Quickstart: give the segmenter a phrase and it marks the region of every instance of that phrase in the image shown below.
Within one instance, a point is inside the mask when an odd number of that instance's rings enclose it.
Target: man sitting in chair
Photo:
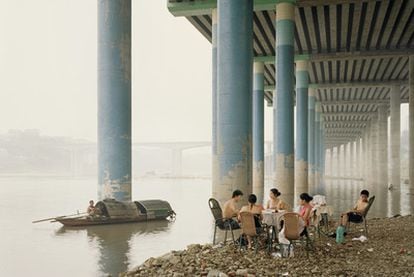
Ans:
[[[225,220],[229,220],[232,229],[238,229],[241,227],[240,226],[237,221],[232,218],[237,217],[239,211],[237,207],[237,204],[243,195],[243,193],[239,190],[235,190],[232,195],[232,198],[224,203],[223,208],[223,213],[222,215]]]
[[[354,209],[345,212],[341,214],[340,224],[345,227],[347,223],[348,223],[348,221],[354,222],[358,222],[362,221],[362,214],[367,206],[368,205],[368,201],[369,193],[367,190],[363,190],[360,192],[360,196],[356,204],[353,208]]]

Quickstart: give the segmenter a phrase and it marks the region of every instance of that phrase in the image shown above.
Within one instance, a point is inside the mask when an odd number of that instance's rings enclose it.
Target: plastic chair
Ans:
[[[239,228],[233,228],[232,223],[233,219],[224,219],[222,215],[222,210],[219,203],[216,199],[212,198],[211,197],[208,201],[209,206],[215,221],[215,227],[214,231],[213,244],[215,244],[216,235],[217,231],[217,228],[225,232],[224,243],[226,243],[227,239],[227,232],[230,231],[231,233],[233,242],[235,241],[234,236],[233,230]]]
[[[354,221],[348,220],[347,225],[347,229],[349,233],[350,227],[350,223],[359,224],[364,224],[364,232],[366,237],[368,237],[367,220],[367,215],[375,199],[375,196],[373,196],[369,198],[367,207],[366,207],[362,213],[360,213],[362,219],[357,221],[353,220]]]
[[[255,215],[249,212],[241,212],[240,215],[241,226],[242,230],[242,234],[246,235],[252,238],[254,243],[255,251],[255,253],[257,253],[258,245],[258,240],[259,236],[263,233],[267,235],[267,244],[270,241],[269,236],[266,225],[261,225],[260,227],[256,227],[255,220]],[[240,248],[241,250],[242,246],[240,243]],[[269,250],[269,247],[266,248]]]
[[[292,246],[294,242],[298,241],[305,244],[305,249],[308,256],[308,252],[312,247],[313,249],[313,245],[306,227],[306,225],[302,233],[299,233],[299,224],[300,216],[296,213],[291,212],[293,213],[287,213],[283,215],[284,225],[284,234],[287,240],[289,240],[288,253],[290,253],[291,246]]]

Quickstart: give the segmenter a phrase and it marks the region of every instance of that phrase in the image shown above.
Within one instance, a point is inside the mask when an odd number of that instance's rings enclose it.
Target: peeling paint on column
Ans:
[[[408,130],[409,134],[409,174],[410,192],[414,194],[414,55],[409,56],[409,116],[408,114],[409,122],[409,126]]]
[[[258,162],[254,161],[253,164],[253,192],[257,197],[258,198],[257,203],[263,204],[264,192],[264,164],[263,160]]]
[[[392,86],[390,93],[390,143],[391,155],[390,159],[391,169],[390,183],[393,184],[395,191],[400,190],[401,177],[400,170],[401,172],[400,162],[401,156],[400,158],[401,147],[400,149],[401,131],[400,125],[401,123],[401,95],[399,86]]]
[[[293,93],[294,89],[294,40],[295,18],[295,5],[290,2],[281,2],[276,5],[276,62],[276,93],[277,99],[275,113],[276,127],[274,131],[274,141],[276,141],[276,154],[275,177],[276,185],[281,192],[284,199],[289,205],[293,206],[294,202],[294,113]]]
[[[284,184],[293,184],[294,182],[294,175],[292,174],[280,174],[277,178],[277,183],[278,187],[282,193],[282,199],[287,202],[287,203],[293,207],[294,203],[294,193],[293,189],[289,190],[285,189],[285,193],[281,190],[285,188]],[[279,172],[289,169],[290,169],[293,173],[295,160],[294,159],[294,155],[290,155],[278,154],[276,157],[276,171]]]
[[[388,187],[388,129],[388,114],[387,110],[388,108],[386,104],[379,104],[378,107],[378,160],[377,160],[379,168],[378,169],[378,184],[383,186]]]
[[[253,0],[241,1],[235,0],[219,1],[217,11],[218,15],[217,38],[217,95],[218,99],[217,132],[217,158],[213,158],[214,168],[218,170],[218,183],[213,185],[213,194],[221,203],[230,198],[233,190],[240,189],[245,195],[242,202],[246,203],[247,195],[252,192],[252,85],[253,67],[252,60],[253,47],[252,43],[253,31]]]
[[[217,152],[217,128],[218,130],[217,121],[218,112],[217,93],[217,9],[213,9],[212,12],[212,194],[214,198],[217,198],[216,188],[219,184],[219,166]]]
[[[315,182],[315,123],[316,125],[315,118],[315,88],[309,88],[308,91],[309,96],[308,97],[308,114],[309,112],[308,119],[308,191],[314,190]]]
[[[98,199],[108,198],[114,198],[118,200],[131,200],[131,0],[98,0],[98,7]]]
[[[315,160],[314,165],[315,173],[315,179],[313,188],[309,188],[312,195],[316,192],[317,188],[319,188],[321,179],[321,163],[320,165],[321,157],[321,125],[320,121],[321,119],[321,106],[320,102],[316,102],[315,105],[315,137],[314,141],[315,145],[315,154],[314,158]]]
[[[298,199],[299,195],[304,192],[308,192],[308,105],[308,88],[309,84],[308,67],[308,60],[300,60],[296,62],[296,112],[296,150],[295,159],[296,157],[295,166],[295,194],[294,199]]]
[[[262,204],[264,195],[264,66],[263,62],[254,62],[253,79],[253,192],[257,197],[257,202]]]

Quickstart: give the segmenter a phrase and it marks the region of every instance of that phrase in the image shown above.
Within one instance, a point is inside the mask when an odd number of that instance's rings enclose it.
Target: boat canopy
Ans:
[[[105,199],[101,201],[100,201],[96,204],[96,208],[100,210],[102,214],[102,215],[107,216],[111,218],[135,218],[140,216],[140,212],[137,208],[136,204],[133,202],[128,202],[118,201],[114,199]]]
[[[170,205],[167,201],[159,200],[143,200],[139,201],[135,201],[136,204],[143,213],[146,213],[148,217],[163,218],[165,218],[169,216],[173,210],[172,209]]]
[[[147,219],[166,218],[171,215],[173,211],[170,205],[167,201],[159,200],[144,200],[131,202],[127,201],[118,201],[114,199],[104,199],[104,200],[97,202],[95,206],[100,212],[101,215],[106,216],[112,218],[136,218],[141,216],[146,215]]]

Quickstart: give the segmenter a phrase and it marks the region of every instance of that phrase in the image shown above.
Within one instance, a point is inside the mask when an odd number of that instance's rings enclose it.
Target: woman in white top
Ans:
[[[281,194],[276,188],[272,188],[270,191],[270,198],[267,203],[266,208],[266,209],[281,210],[286,210],[286,211],[290,210],[289,206],[283,201],[280,199],[279,198],[279,197]]]

